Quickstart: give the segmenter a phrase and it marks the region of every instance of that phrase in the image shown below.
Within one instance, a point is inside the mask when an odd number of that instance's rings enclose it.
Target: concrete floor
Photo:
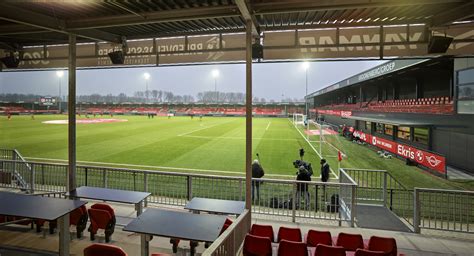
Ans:
[[[279,226],[296,226],[301,228],[304,235],[310,229],[325,230],[329,230],[334,237],[340,232],[355,233],[361,233],[366,240],[373,235],[393,237],[397,240],[399,251],[408,255],[474,255],[474,234],[453,233],[425,234],[416,234],[403,232],[344,227],[339,227],[332,225],[326,225],[321,221],[314,223],[292,223],[287,221],[277,220],[270,216],[254,215],[253,223],[272,224],[276,233]],[[52,235],[40,233],[39,234],[27,228],[19,226],[0,227],[0,247],[5,246],[10,246],[27,248],[45,251],[58,251],[58,234]],[[139,255],[140,249],[140,237],[132,233],[124,232],[121,227],[116,227],[111,244],[119,246],[122,248],[131,256]],[[92,243],[89,238],[88,232],[84,232],[84,237],[80,239],[75,238],[74,229],[71,229],[73,238],[70,245],[71,249],[71,255],[78,256],[82,256],[83,249]],[[171,247],[168,238],[154,237],[150,244],[150,252],[162,252],[172,254]],[[117,216],[123,216],[118,218],[118,222],[125,222],[136,215],[133,207],[128,205],[113,204]],[[175,255],[189,255],[189,242],[183,241],[179,245],[179,252]],[[100,243],[105,243],[104,234],[99,232],[95,242]],[[175,207],[153,206],[158,207],[184,211],[182,207]],[[198,254],[205,250],[202,242],[197,249]]]

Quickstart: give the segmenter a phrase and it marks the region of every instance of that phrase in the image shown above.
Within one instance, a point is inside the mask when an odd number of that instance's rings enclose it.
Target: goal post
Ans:
[[[306,119],[306,115],[295,113],[293,115],[293,123],[295,126],[299,125],[303,125],[304,127],[304,123]]]

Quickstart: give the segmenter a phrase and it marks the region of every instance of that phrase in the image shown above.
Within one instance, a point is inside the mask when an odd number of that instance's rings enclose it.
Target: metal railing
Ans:
[[[474,233],[474,191],[447,190],[443,189],[415,188],[414,191],[414,211],[413,216],[414,228],[414,232],[419,233],[421,229],[430,229],[459,232]]]
[[[360,204],[368,204],[385,206],[398,216],[402,218],[411,225],[413,225],[413,191],[409,190],[394,178],[390,173],[385,170],[355,169],[345,168],[344,171],[358,184],[356,201]]]
[[[89,186],[138,191],[146,191],[152,194],[145,203],[153,203],[179,206],[183,206],[194,197],[201,197],[232,200],[245,200],[245,177],[220,176],[197,174],[115,168],[87,166],[77,166],[76,173],[77,186]],[[285,216],[290,218],[295,222],[297,218],[308,218],[328,220],[339,222],[347,222],[354,225],[354,217],[350,210],[341,215],[338,211],[339,203],[335,203],[333,198],[344,198],[344,205],[354,205],[352,196],[355,192],[356,183],[350,182],[325,182],[307,182],[291,180],[263,179],[254,179],[255,182],[260,182],[259,191],[255,191],[256,197],[253,203],[252,211],[259,214]],[[35,191],[56,192],[66,192],[68,165],[47,163],[27,162],[32,168],[24,170],[30,172],[27,181],[30,185],[32,194]],[[0,161],[6,169],[12,168],[19,161],[5,160]],[[19,188],[14,184],[6,184],[0,182],[0,186]],[[342,193],[344,197],[337,197]],[[302,191],[303,187],[307,188]]]
[[[2,165],[0,165],[0,181],[3,181],[7,180],[17,184],[18,187],[22,190],[29,190],[28,184],[30,184],[25,180],[24,175],[31,172],[31,168],[26,161],[22,156],[16,149],[12,150],[8,149],[0,149],[0,159],[18,161],[14,165],[7,169]]]
[[[246,235],[249,231],[251,226],[251,215],[249,211],[245,210],[218,238],[218,239],[214,241],[208,249],[203,252],[202,256],[218,256],[237,255],[244,241]]]

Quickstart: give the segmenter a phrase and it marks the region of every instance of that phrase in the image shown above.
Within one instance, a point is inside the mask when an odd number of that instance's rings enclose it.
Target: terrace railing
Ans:
[[[447,190],[441,189],[415,188],[414,191],[414,217],[414,231],[419,233],[421,229],[430,229],[446,231],[450,231],[470,233],[474,233],[474,191]]]
[[[217,240],[213,242],[209,248],[203,252],[202,256],[218,256],[237,255],[244,241],[246,235],[249,231],[251,226],[251,216],[247,209],[231,224],[228,229],[219,236]]]
[[[8,149],[0,149],[0,159],[16,161],[16,162],[12,164],[9,168],[4,168],[6,167],[0,164],[0,182],[9,182],[16,185],[19,189],[23,190],[27,190],[32,189],[27,185],[29,184],[26,179],[26,175],[31,174],[31,168],[24,158],[22,156],[16,149],[12,150]]]
[[[408,224],[413,225],[413,191],[409,190],[399,182],[388,172],[384,170],[354,169],[346,168],[343,170],[358,184],[356,201],[360,204],[373,204],[387,207],[389,209],[398,216],[404,219]]]
[[[245,200],[245,177],[222,176],[142,170],[88,166],[77,166],[76,173],[77,186],[89,186],[138,191],[146,191],[152,194],[145,203],[153,203],[169,205],[183,206],[194,197],[201,197],[234,200]],[[350,209],[355,205],[354,197],[357,184],[349,179],[343,182],[308,182],[289,180],[263,179],[254,179],[254,181],[261,182],[259,193],[255,192],[255,199],[253,203],[253,212],[258,214],[284,216],[290,218],[294,221],[298,218],[307,218],[333,221],[337,223],[346,222],[354,226],[355,212]],[[31,191],[60,192],[66,192],[67,170],[67,165],[47,163],[29,162],[31,168],[24,171],[30,171],[27,181],[30,185]],[[0,164],[8,169],[13,167],[18,161],[8,160],[0,160]],[[0,186],[16,188],[15,184],[5,184],[0,182]],[[343,212],[339,212],[338,205],[349,206],[342,208]],[[307,191],[301,192],[301,187],[307,187]],[[343,203],[334,202],[343,199]]]

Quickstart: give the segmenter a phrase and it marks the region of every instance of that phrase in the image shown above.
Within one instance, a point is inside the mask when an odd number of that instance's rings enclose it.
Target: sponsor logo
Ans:
[[[442,161],[436,158],[436,157],[432,155],[430,156],[426,156],[426,161],[433,167],[435,167],[439,165]]]
[[[372,143],[373,145],[377,145],[377,139],[374,135],[374,137],[372,137]]]
[[[416,153],[416,158],[418,162],[422,162],[424,158],[424,156],[423,152],[422,152],[418,150]]]

